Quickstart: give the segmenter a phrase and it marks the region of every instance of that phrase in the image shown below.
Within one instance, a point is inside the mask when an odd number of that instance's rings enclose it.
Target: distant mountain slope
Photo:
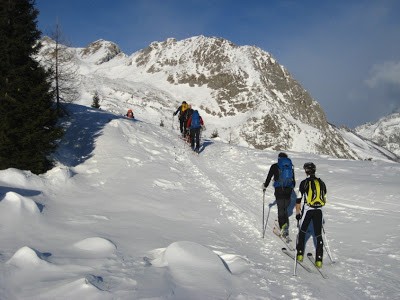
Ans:
[[[367,160],[377,160],[375,159],[384,160],[396,161],[400,162],[400,157],[394,153],[370,140],[366,138],[359,135],[351,130],[344,128],[337,128],[338,132],[341,134],[344,139],[351,147],[357,154],[360,159]]]
[[[364,137],[373,141],[379,145],[389,150],[395,154],[400,157],[400,113],[394,113],[380,119],[374,123],[369,123],[359,126],[355,128],[355,132],[360,135]]]
[[[198,36],[179,41],[171,39],[161,42],[153,42],[147,48],[127,56],[113,43],[101,40],[95,42],[84,48],[69,48],[74,54],[74,62],[79,68],[81,88],[81,104],[90,105],[95,91],[100,94],[100,104],[103,109],[116,113],[125,114],[127,108],[133,108],[137,117],[153,122],[176,123],[171,114],[184,99],[200,111],[206,123],[208,137],[216,130],[223,141],[261,149],[300,151],[328,155],[340,158],[360,158],[357,154],[335,129],[328,124],[325,114],[321,107],[299,83],[268,53],[254,46],[238,46],[224,39],[211,37]],[[44,47],[40,59],[45,61],[52,42],[48,39],[43,39]]]

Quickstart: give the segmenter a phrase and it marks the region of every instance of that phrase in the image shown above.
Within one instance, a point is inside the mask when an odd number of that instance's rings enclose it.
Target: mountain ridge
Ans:
[[[185,100],[199,110],[211,132],[217,131],[222,140],[258,149],[268,149],[280,151],[301,151],[338,157],[356,159],[360,158],[336,129],[329,124],[321,107],[310,95],[271,54],[255,46],[238,46],[222,38],[199,36],[178,41],[172,38],[159,42],[153,42],[147,47],[128,56],[120,51],[114,43],[101,40],[96,41],[85,48],[75,48],[75,56],[80,70],[82,87],[81,91],[82,103],[89,105],[95,90],[99,93],[102,108],[117,113],[125,113],[127,108],[132,107],[138,112],[137,116],[156,122],[169,119],[181,101]]]
[[[396,155],[400,157],[400,112],[396,112],[381,118],[375,122],[369,122],[365,124],[359,126],[355,128],[355,132],[363,137],[368,139],[396,154]]]

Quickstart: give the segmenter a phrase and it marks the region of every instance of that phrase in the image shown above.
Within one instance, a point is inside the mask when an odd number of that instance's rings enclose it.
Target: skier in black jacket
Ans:
[[[184,111],[188,109],[188,105],[186,101],[183,101],[181,105],[178,108],[173,114],[173,116],[174,116],[179,113],[178,118],[179,118],[180,126],[180,131],[184,136],[184,121],[183,116],[182,118]]]
[[[323,219],[322,208],[325,204],[327,191],[325,183],[319,178],[315,177],[316,167],[314,163],[310,162],[304,164],[304,168],[305,172],[308,177],[300,183],[299,190],[302,196],[296,200],[296,219],[301,222],[297,246],[297,260],[302,261],[304,256],[305,240],[307,229],[311,221],[313,222],[313,228],[317,243],[316,247],[315,264],[318,268],[322,267],[323,250],[322,225]],[[304,204],[301,210],[301,202],[304,198]]]
[[[186,138],[189,134],[189,128],[187,128],[187,122],[189,118],[190,118],[193,113],[194,110],[193,110],[191,105],[189,104],[187,109],[182,113],[183,127],[183,137]]]

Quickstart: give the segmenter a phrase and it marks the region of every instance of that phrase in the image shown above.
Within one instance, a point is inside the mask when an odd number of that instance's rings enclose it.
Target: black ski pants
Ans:
[[[306,213],[302,220],[298,239],[297,250],[298,254],[304,255],[305,241],[306,233],[309,225],[312,220],[313,224],[314,232],[317,242],[316,249],[316,255],[315,253],[316,260],[322,261],[323,255],[323,249],[322,226],[322,221],[323,219],[322,210],[318,209],[308,209]]]
[[[194,149],[198,150],[200,147],[200,132],[201,128],[200,127],[198,128],[191,128],[190,131],[191,144],[191,148]],[[196,146],[195,148],[193,147]]]
[[[180,131],[183,135],[184,133],[185,125],[185,121],[183,116],[181,116],[179,117],[180,125]]]
[[[292,188],[285,188],[277,187],[279,188],[275,188],[275,195],[278,211],[278,220],[280,228],[281,228],[286,222],[289,227],[288,208],[289,207],[291,200]]]

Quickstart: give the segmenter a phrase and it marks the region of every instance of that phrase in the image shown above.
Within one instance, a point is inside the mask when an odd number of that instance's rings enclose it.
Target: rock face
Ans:
[[[93,62],[97,65],[101,64],[109,61],[121,53],[121,51],[117,45],[111,42],[100,39],[90,44],[85,48],[80,51],[80,54],[82,58],[86,59],[92,57],[93,57],[95,61]]]
[[[182,100],[187,100],[201,112],[209,130],[217,130],[221,139],[227,141],[260,149],[299,151],[328,155],[341,158],[359,158],[337,131],[328,123],[324,112],[321,107],[299,83],[267,52],[254,46],[238,46],[225,39],[211,37],[197,36],[183,40],[168,39],[162,42],[153,42],[146,48],[126,57],[114,43],[99,40],[85,48],[71,49],[75,54],[75,60],[81,71],[82,95],[91,95],[95,89],[103,100],[101,108],[116,111],[119,105],[124,112],[126,105],[139,105],[143,110],[142,114],[151,117],[158,113],[159,119],[168,118]],[[88,105],[92,99],[87,99]]]
[[[353,158],[357,157],[341,137],[328,123],[324,112],[320,106],[300,84],[268,53],[256,47],[246,46],[239,47],[224,39],[199,36],[177,42],[174,38],[158,43],[153,43],[147,48],[137,53],[133,58],[133,64],[151,74],[162,73],[167,74],[167,81],[174,85],[188,85],[192,87],[200,87],[205,86],[210,89],[213,100],[218,104],[212,108],[203,105],[204,112],[221,118],[247,115],[245,121],[240,125],[239,136],[249,144],[258,149],[291,150],[307,151],[339,157]]]
[[[400,113],[394,113],[380,119],[374,123],[369,123],[359,126],[355,128],[355,132],[360,135],[372,141],[396,154],[396,155],[400,157]]]

